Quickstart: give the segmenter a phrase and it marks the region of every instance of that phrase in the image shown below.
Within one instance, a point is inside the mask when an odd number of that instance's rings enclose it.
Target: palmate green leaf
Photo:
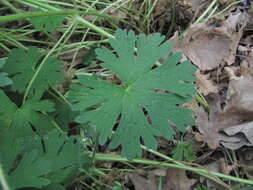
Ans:
[[[44,177],[41,177],[41,176],[49,173],[50,171],[50,162],[49,162],[38,156],[37,152],[35,149],[34,151],[24,154],[21,161],[19,163],[17,167],[10,175],[7,180],[10,182],[12,188],[15,189],[25,187],[41,187],[49,184],[50,182],[49,180]]]
[[[32,151],[28,152],[25,151],[25,147],[21,139],[13,138],[13,133],[12,135],[13,130],[5,128],[0,130],[0,161],[2,165],[5,175],[11,189],[15,189],[25,187],[41,187],[49,184],[51,182],[42,175],[48,174],[51,170],[50,169],[50,164],[47,160],[43,160],[43,159],[39,157],[37,150],[33,149]]]
[[[12,84],[12,80],[9,78],[7,73],[1,72],[0,73],[0,87],[7,86],[11,84]],[[2,67],[3,67],[5,63],[1,58],[0,61],[0,71]]]
[[[52,185],[57,186],[61,186],[62,182],[74,171],[78,174],[77,167],[81,164],[89,164],[89,157],[82,154],[83,149],[80,139],[69,137],[64,133],[59,132],[58,130],[54,130],[45,135],[43,139],[44,143],[42,144],[40,138],[36,135],[29,137],[20,138],[16,140],[11,135],[13,131],[6,129],[4,133],[0,133],[0,152],[5,154],[0,154],[0,161],[3,166],[7,180],[12,188],[13,189],[27,187],[35,187],[49,189]],[[16,163],[17,157],[19,161]]]
[[[34,17],[30,19],[31,24],[35,27],[36,30],[40,31],[49,32],[53,31],[57,27],[63,22],[65,16],[63,15],[56,15],[52,16],[46,16]]]
[[[4,66],[3,71],[9,73],[12,77],[13,83],[11,87],[13,91],[17,91],[22,94],[26,89],[28,85],[39,65],[41,59],[43,55],[38,48],[34,47],[30,47],[27,51],[20,49],[13,49],[10,54]],[[60,72],[61,68],[61,63],[57,59],[53,57],[49,57],[44,64],[38,75],[32,85],[30,92],[35,92],[39,96],[41,96],[45,90],[49,89],[49,86],[54,85],[63,81],[63,76]]]
[[[158,147],[154,136],[162,136],[168,139],[172,138],[174,131],[168,123],[173,123],[180,131],[184,131],[186,125],[192,125],[194,121],[191,115],[191,111],[178,106],[192,99],[191,95],[195,94],[194,85],[195,78],[193,76],[195,69],[192,65],[187,62],[178,65],[182,57],[180,53],[171,54],[165,62],[159,67],[153,69],[155,62],[170,51],[171,44],[167,42],[163,43],[164,38],[160,34],[144,35],[135,36],[132,31],[128,32],[119,30],[115,34],[115,39],[110,39],[109,42],[113,49],[113,51],[104,47],[96,50],[97,58],[103,62],[102,67],[112,71],[121,79],[122,85],[112,84],[104,80],[94,77],[80,76],[79,81],[81,85],[72,85],[69,95],[69,99],[73,102],[73,109],[81,112],[76,121],[83,123],[89,122],[91,126],[95,126],[99,136],[99,143],[104,144],[108,138],[111,138],[110,148],[115,148],[120,145],[122,146],[122,154],[130,159],[134,158],[141,155],[140,141],[142,140],[148,148],[155,149]],[[113,136],[113,127],[118,123],[117,127]]]
[[[44,140],[44,144],[42,147],[40,139],[34,139],[33,142],[27,141],[28,145],[27,150],[31,150],[35,147],[39,155],[42,159],[47,161],[51,163],[50,168],[52,172],[47,176],[53,184],[61,183],[64,179],[68,177],[68,175],[82,165],[89,164],[89,160],[88,156],[83,153],[85,149],[79,137],[68,137],[66,133],[60,132],[56,130],[51,131],[46,134],[43,139]],[[75,173],[79,173],[76,170]]]
[[[78,115],[78,112],[76,112],[72,111],[69,105],[64,104],[61,102],[56,100],[55,102],[54,100],[55,106],[55,110],[54,115],[55,121],[58,125],[58,126],[65,131],[68,131],[70,122],[71,123],[74,122],[75,117]]]
[[[52,122],[52,118],[44,113],[49,113],[54,111],[54,104],[47,100],[43,100],[39,101],[36,99],[29,99],[23,106],[19,107],[8,98],[4,92],[0,89],[0,97],[1,101],[0,108],[0,127],[5,128],[14,128],[13,132],[16,137],[27,136],[35,134],[32,127],[36,129],[37,133],[42,135],[51,128],[53,127]]]

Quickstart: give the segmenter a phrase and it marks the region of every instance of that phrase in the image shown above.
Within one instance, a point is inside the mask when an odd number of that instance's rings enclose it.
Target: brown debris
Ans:
[[[191,190],[193,185],[197,182],[196,181],[195,179],[190,179],[186,176],[186,172],[183,170],[176,169],[172,168],[167,168],[169,169],[156,169],[152,171],[148,172],[146,177],[140,175],[136,173],[135,173],[128,175],[128,177],[131,181],[133,184],[135,188],[135,190],[156,190],[159,184],[159,178],[163,176],[163,180],[162,189],[165,190]]]
[[[164,186],[163,189],[174,190],[191,190],[193,185],[197,182],[196,181],[195,179],[190,179],[186,176],[186,172],[183,170],[181,170],[173,168],[169,168],[168,170],[167,168],[167,174],[164,179],[164,181],[166,181]]]
[[[198,70],[195,74],[195,75],[197,78],[198,79],[196,83],[198,91],[205,96],[206,96],[212,93],[218,93],[218,88],[210,78],[209,74],[203,74]]]
[[[183,40],[176,40],[176,43],[174,45],[174,50],[182,52],[185,56],[189,58],[201,71],[205,71],[214,69],[222,66],[226,64],[230,65],[234,63],[237,47],[240,39],[241,39],[244,27],[247,20],[245,14],[241,13],[235,13],[237,14],[232,14],[224,21],[218,26],[215,24],[202,23],[198,24],[193,24],[187,31],[184,36]],[[238,25],[242,25],[241,26],[238,31]]]

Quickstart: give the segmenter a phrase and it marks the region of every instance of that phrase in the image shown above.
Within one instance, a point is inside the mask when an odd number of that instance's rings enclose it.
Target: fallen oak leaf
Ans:
[[[238,77],[234,75],[230,74],[232,80],[230,80],[229,85],[227,96],[227,103],[224,109],[225,111],[230,112],[250,113],[253,112],[253,95],[252,97],[253,91],[253,78],[249,75]],[[227,71],[231,69],[227,68],[226,68]],[[253,119],[253,118],[248,118],[249,120]]]
[[[253,179],[253,152],[252,148],[247,148],[243,149],[239,152],[238,157],[239,157],[239,161],[238,165],[243,169],[243,173],[247,175],[248,178]]]
[[[174,190],[191,190],[193,185],[196,183],[196,179],[190,179],[186,176],[186,172],[183,170],[181,170],[173,168],[168,168],[167,170],[167,174],[164,178],[164,182],[163,189]]]
[[[243,124],[230,127],[227,128],[223,130],[226,134],[230,136],[234,136],[240,133],[241,133],[247,138],[239,144],[241,145],[239,146],[243,146],[245,145],[249,146],[253,146],[253,121],[251,122],[245,123]],[[233,149],[234,149],[233,146],[229,146],[229,144],[225,142],[222,142],[223,145],[228,148]]]
[[[200,93],[201,93],[205,96],[206,96],[211,93],[218,93],[218,87],[214,84],[212,80],[210,80],[208,75],[202,74],[199,70],[195,73],[195,77],[196,76],[198,80],[196,82],[197,87],[196,87]]]
[[[240,115],[238,116],[234,114],[230,113],[223,112],[220,106],[220,103],[216,94],[212,98],[210,95],[208,99],[207,99],[209,104],[210,110],[209,115],[201,106],[199,109],[197,115],[196,123],[200,132],[202,135],[201,139],[203,139],[208,145],[211,149],[215,149],[218,147],[221,140],[225,142],[232,142],[236,143],[236,142],[240,141],[240,138],[234,137],[229,137],[219,132],[221,131],[225,128],[234,124],[238,124],[239,118],[240,120]]]
[[[211,70],[226,64],[230,65],[234,63],[237,47],[242,35],[245,24],[248,20],[244,13],[235,13],[237,14],[232,14],[223,22],[218,26],[215,24],[201,23],[197,24],[193,24],[187,31],[184,36],[183,40],[178,40],[178,37],[174,37],[170,40],[176,42],[174,45],[174,50],[181,52],[192,61],[194,65],[198,66],[201,71]],[[236,29],[236,26],[243,23],[238,32]]]
[[[251,74],[251,66],[249,63],[248,68],[243,64],[239,69],[236,70],[229,67],[225,67],[225,70],[230,79],[228,88],[227,93],[225,109],[221,109],[220,103],[217,98],[217,94],[213,100],[209,98],[210,112],[208,117],[207,113],[200,109],[200,110],[197,116],[197,122],[199,130],[203,136],[205,141],[212,150],[218,147],[220,142],[224,146],[231,149],[235,150],[245,145],[251,146],[253,141],[248,139],[252,139],[252,134],[249,132],[251,128],[253,117],[252,119],[253,109],[253,78]],[[238,70],[241,75],[239,78],[236,74]],[[224,134],[219,133],[222,131]],[[246,137],[245,132],[247,135]]]
[[[133,184],[135,188],[135,190],[156,190],[157,188],[157,186],[154,180],[155,179],[148,179],[141,176],[137,174],[133,173],[128,176]],[[149,174],[149,178],[151,177]]]

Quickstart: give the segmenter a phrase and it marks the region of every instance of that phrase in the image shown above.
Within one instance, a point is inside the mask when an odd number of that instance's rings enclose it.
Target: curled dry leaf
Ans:
[[[221,108],[219,107],[219,103],[215,104],[215,101],[209,101],[210,108],[210,112],[208,116],[208,113],[201,107],[200,107],[197,114],[197,118],[196,123],[201,134],[202,135],[198,135],[198,140],[202,139],[203,140],[204,140],[211,149],[215,149],[219,146],[219,142],[222,140],[227,142],[231,141],[235,143],[241,140],[235,137],[231,138],[230,138],[220,133],[220,131],[228,126],[231,126],[228,124],[235,122],[237,118],[234,118],[229,120],[230,115],[222,112]]]
[[[128,177],[131,181],[133,184],[135,188],[135,190],[157,190],[157,188],[159,184],[159,178],[163,176],[163,180],[162,189],[165,190],[191,190],[193,185],[196,183],[196,179],[190,179],[186,176],[186,172],[183,170],[176,169],[172,168],[167,168],[169,169],[156,169],[149,172],[148,173],[146,177],[144,177],[140,175],[135,173],[128,175]]]
[[[223,5],[225,4],[226,5],[234,2],[232,1],[234,0],[219,0],[219,3]]]
[[[135,190],[156,190],[157,188],[157,186],[155,182],[154,176],[149,175],[148,178],[145,178],[137,174],[133,173],[128,176],[133,184],[135,188]]]
[[[248,178],[253,179],[253,149],[251,148],[246,148],[242,150],[241,150],[239,154],[238,153],[239,159],[239,166],[242,167],[243,171],[247,176]]]
[[[237,13],[231,15],[217,27],[215,24],[202,23],[198,24],[193,24],[186,32],[183,40],[175,40],[176,42],[174,46],[174,50],[182,52],[187,57],[202,71],[211,70],[223,65],[226,64],[230,65],[234,63],[237,47],[242,35],[245,25],[244,23],[248,20],[246,15],[243,13]],[[237,25],[242,24],[241,28],[237,32]]]
[[[190,179],[186,176],[186,172],[183,170],[181,170],[173,168],[169,168],[168,170],[167,168],[167,174],[164,179],[165,183],[163,187],[163,189],[174,190],[191,190],[193,185],[197,182],[196,181],[195,179]]]
[[[198,91],[204,95],[205,96],[206,96],[211,93],[218,93],[218,87],[214,84],[212,80],[209,79],[209,75],[207,74],[203,74],[198,70],[195,74],[195,75],[197,78],[198,79],[197,82],[196,81]]]
[[[188,11],[188,12],[192,14],[189,14],[193,16],[189,17],[193,19],[191,20],[195,20],[199,15],[201,10],[202,10],[206,7],[207,7],[209,2],[206,0],[179,0],[177,1],[178,5],[179,5],[183,7],[185,7],[187,8],[184,8],[184,12]]]
[[[203,138],[210,148],[214,149],[218,147],[220,142],[224,146],[233,150],[238,149],[244,145],[251,146],[253,145],[253,116],[252,118],[253,112],[253,79],[252,75],[253,71],[251,65],[242,64],[240,69],[238,69],[241,76],[238,78],[235,72],[239,72],[230,68],[225,68],[230,78],[227,94],[225,107],[222,110],[218,99],[218,95],[215,95],[214,98],[209,98],[208,102],[210,106],[210,111],[209,116],[201,107],[197,116],[197,122],[198,128],[203,137]],[[223,130],[223,134],[221,133]]]
[[[248,113],[253,112],[253,98],[252,93],[253,95],[253,78],[241,76],[241,77],[234,78],[234,79],[229,82],[229,86],[227,96],[227,104],[225,108],[225,111],[232,112],[241,112]]]
[[[168,1],[166,0],[159,0],[156,4],[153,12],[153,16],[155,17],[159,16],[163,14],[167,11],[168,11],[170,5]]]
[[[248,122],[243,124],[230,127],[227,128],[223,130],[227,135],[231,136],[235,136],[241,133],[242,135],[243,133],[244,137],[241,137],[241,141],[235,145],[230,142],[228,143],[224,142],[220,142],[226,147],[232,149],[238,149],[238,146],[240,149],[240,147],[245,145],[249,146],[253,146],[253,122]]]
[[[220,172],[224,173],[223,167],[226,167],[226,163],[225,165],[224,160],[220,159],[219,159],[203,165],[204,168],[210,171],[216,172]],[[208,188],[214,190],[212,189],[219,190],[224,190],[224,186],[222,186],[219,184],[203,177],[200,177],[200,181],[203,182],[205,181],[206,185]]]

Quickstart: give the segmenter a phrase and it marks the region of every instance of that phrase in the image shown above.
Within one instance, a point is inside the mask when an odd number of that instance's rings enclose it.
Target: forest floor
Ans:
[[[98,155],[98,160],[93,166],[93,172],[81,174],[64,187],[71,189],[81,189],[164,190],[209,190],[214,189],[249,190],[253,189],[253,54],[253,9],[249,1],[217,0],[114,0],[90,1],[82,0],[60,1],[52,0],[51,2],[42,0],[35,1],[27,0],[22,1],[16,0],[10,1],[0,0],[0,59],[5,60],[15,47],[25,50],[32,45],[44,50],[64,63],[64,82],[57,86],[59,97],[64,96],[67,92],[72,81],[76,81],[76,74],[91,75],[100,75],[110,82],[117,83],[117,76],[100,67],[96,59],[95,48],[108,44],[108,39],[119,28],[133,31],[137,34],[146,33],[144,34],[160,33],[165,36],[165,40],[173,43],[173,51],[182,53],[184,60],[188,60],[198,69],[195,73],[197,94],[191,102],[182,105],[194,112],[195,124],[187,127],[185,132],[176,132],[172,140],[167,140],[161,137],[157,137],[158,145],[157,151],[148,150],[143,149],[143,159],[157,161],[161,166],[150,163],[134,162],[118,159],[104,161],[103,157],[99,158],[99,154],[120,154],[119,150],[111,151],[106,145],[99,145],[96,141],[87,146],[88,150]],[[74,128],[78,125],[70,119],[64,129],[71,135],[77,135],[80,131]],[[65,16],[59,15],[43,15],[43,12],[49,12],[62,11]],[[194,168],[202,169],[210,173],[193,172]],[[77,18],[72,12],[79,11],[81,19]],[[168,162],[182,167],[169,167]],[[38,15],[28,15],[34,11],[38,11]],[[13,18],[3,18],[9,15],[14,15]],[[165,58],[159,60],[162,65]],[[12,98],[16,95],[10,92]],[[44,17],[40,21],[35,19]],[[72,117],[67,113],[66,117]],[[86,10],[87,14],[83,14]]]

